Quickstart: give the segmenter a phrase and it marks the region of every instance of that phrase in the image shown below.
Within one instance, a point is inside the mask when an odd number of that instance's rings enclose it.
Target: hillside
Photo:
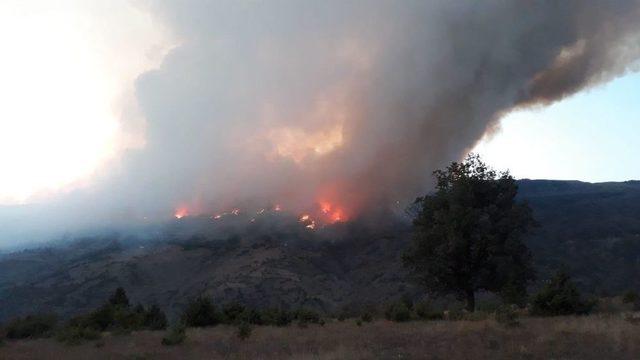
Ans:
[[[118,285],[125,288],[133,302],[157,303],[173,317],[190,298],[205,293],[220,301],[238,300],[256,306],[308,306],[328,312],[348,305],[378,304],[404,293],[416,295],[420,292],[410,284],[401,266],[400,256],[409,239],[410,229],[408,222],[382,213],[373,218],[312,231],[299,224],[296,218],[283,214],[272,213],[247,226],[248,218],[241,215],[216,223],[207,218],[184,218],[157,230],[157,236],[143,240],[115,235],[86,238],[47,248],[0,255],[0,321],[22,314],[51,310],[66,316],[96,308]],[[590,184],[570,181],[524,180],[520,182],[520,197],[530,202],[540,226],[527,241],[533,252],[540,280],[559,267],[566,266],[583,289],[593,292],[620,292],[630,288],[640,289],[640,182]]]

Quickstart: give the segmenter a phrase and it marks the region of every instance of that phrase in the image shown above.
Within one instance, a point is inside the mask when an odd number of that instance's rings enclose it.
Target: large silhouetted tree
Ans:
[[[516,202],[517,185],[513,177],[507,172],[499,173],[489,168],[477,155],[469,155],[462,163],[454,162],[444,170],[434,171],[437,182],[435,192],[417,199],[414,205],[414,235],[412,243],[403,256],[404,263],[412,272],[415,277],[428,291],[440,294],[452,294],[467,302],[467,310],[475,310],[475,293],[482,290],[498,293],[509,303],[520,303],[526,298],[526,286],[534,277],[530,252],[521,239],[535,223],[528,204]]]

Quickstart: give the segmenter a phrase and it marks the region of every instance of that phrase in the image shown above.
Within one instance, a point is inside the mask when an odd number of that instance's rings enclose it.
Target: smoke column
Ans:
[[[284,1],[166,1],[145,2],[146,9],[173,32],[179,44],[165,57],[160,69],[140,75],[136,83],[136,100],[145,120],[145,148],[128,153],[110,177],[89,193],[73,194],[74,209],[85,209],[90,202],[91,218],[166,216],[182,205],[195,214],[248,203],[278,203],[292,209],[304,209],[321,200],[339,202],[352,217],[373,201],[407,201],[431,188],[431,171],[463,156],[484,134],[495,129],[501,116],[515,108],[548,104],[637,68],[640,51],[640,1],[381,1]]]

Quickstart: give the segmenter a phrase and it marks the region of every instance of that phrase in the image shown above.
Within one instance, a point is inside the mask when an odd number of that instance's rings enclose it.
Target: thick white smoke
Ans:
[[[167,55],[159,69],[139,76],[136,85],[136,99],[146,119],[146,148],[127,155],[116,173],[98,189],[74,196],[74,209],[90,209],[91,218],[105,219],[117,214],[133,218],[169,216],[177,206],[185,205],[197,213],[244,203],[279,203],[299,211],[323,200],[339,203],[352,216],[373,201],[404,201],[422,193],[431,186],[431,171],[466,153],[486,132],[495,128],[500,116],[519,106],[549,103],[631,70],[640,56],[640,1],[390,1],[376,0],[294,1],[149,1],[146,9],[175,33],[180,45]]]

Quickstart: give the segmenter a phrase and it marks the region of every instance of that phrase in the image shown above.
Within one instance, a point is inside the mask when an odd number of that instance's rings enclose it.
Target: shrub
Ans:
[[[166,329],[167,325],[167,319],[165,313],[156,305],[152,305],[147,311],[143,313],[144,315],[143,327],[152,330],[162,330]]]
[[[635,291],[631,290],[629,290],[624,294],[622,299],[623,303],[628,304],[632,304],[633,306],[633,311],[639,311],[640,309],[640,296]]]
[[[124,289],[122,287],[118,287],[115,291],[113,295],[109,298],[109,303],[112,305],[117,306],[121,306],[125,307],[129,306],[129,300]]]
[[[361,319],[357,319],[356,321],[356,325],[360,327],[360,325],[361,327],[363,323]]]
[[[316,324],[320,322],[320,317],[319,313],[316,312],[308,309],[300,308],[302,309],[298,309],[295,313],[295,317],[299,322],[304,323],[312,323]]]
[[[244,319],[242,317],[246,310],[244,306],[237,302],[233,302],[224,305],[222,309],[222,322],[226,324],[234,324],[239,322]]]
[[[197,327],[216,326],[220,321],[220,317],[210,299],[205,297],[199,297],[189,302],[182,316],[182,320],[185,325],[191,327]]]
[[[535,296],[532,302],[532,315],[551,316],[579,314],[588,314],[596,304],[594,301],[582,301],[580,294],[576,286],[565,272],[558,272],[549,283],[544,286]]]
[[[433,308],[431,302],[425,300],[420,302],[416,303],[414,307],[415,313],[418,318],[424,320],[442,320],[443,316],[442,311],[438,311]]]
[[[115,322],[115,311],[114,307],[110,304],[106,304],[91,312],[84,317],[77,318],[73,321],[79,322],[82,326],[91,328],[96,330],[103,331],[107,329],[112,326]]]
[[[237,335],[241,340],[245,340],[249,338],[252,332],[252,328],[250,324],[246,322],[242,322],[238,327],[237,331]]]
[[[266,309],[261,311],[260,316],[261,323],[264,325],[269,325],[281,327],[288,326],[292,321],[295,315],[283,309],[276,309],[272,308],[270,309]]]
[[[389,320],[397,322],[403,322],[411,320],[411,312],[404,301],[399,301],[401,302],[396,302],[389,305],[388,306],[385,312],[385,317]]]
[[[10,339],[18,339],[31,338],[48,337],[52,335],[52,332],[57,322],[57,317],[52,314],[39,314],[37,315],[29,315],[23,318],[18,318],[12,321],[7,325],[6,332],[6,337]]]
[[[366,311],[361,315],[360,320],[363,322],[368,322],[366,323],[373,321],[373,316],[371,312],[367,311]]]
[[[518,314],[512,306],[506,305],[505,306],[499,307],[494,314],[496,322],[503,325],[511,327],[519,325]]]
[[[242,322],[247,322],[250,324],[259,325],[263,325],[262,317],[260,312],[254,309],[245,309],[243,313],[239,316]]]
[[[166,336],[161,340],[162,345],[169,346],[177,345],[183,343],[186,338],[186,329],[183,323],[178,323],[171,327]]]
[[[70,345],[77,345],[89,340],[98,340],[101,336],[99,332],[93,329],[85,327],[73,326],[66,326],[58,331],[56,335],[56,340],[65,344]]]
[[[623,303],[632,303],[632,304],[639,300],[639,296],[638,295],[635,291],[631,290],[629,290],[623,295],[622,299]]]

